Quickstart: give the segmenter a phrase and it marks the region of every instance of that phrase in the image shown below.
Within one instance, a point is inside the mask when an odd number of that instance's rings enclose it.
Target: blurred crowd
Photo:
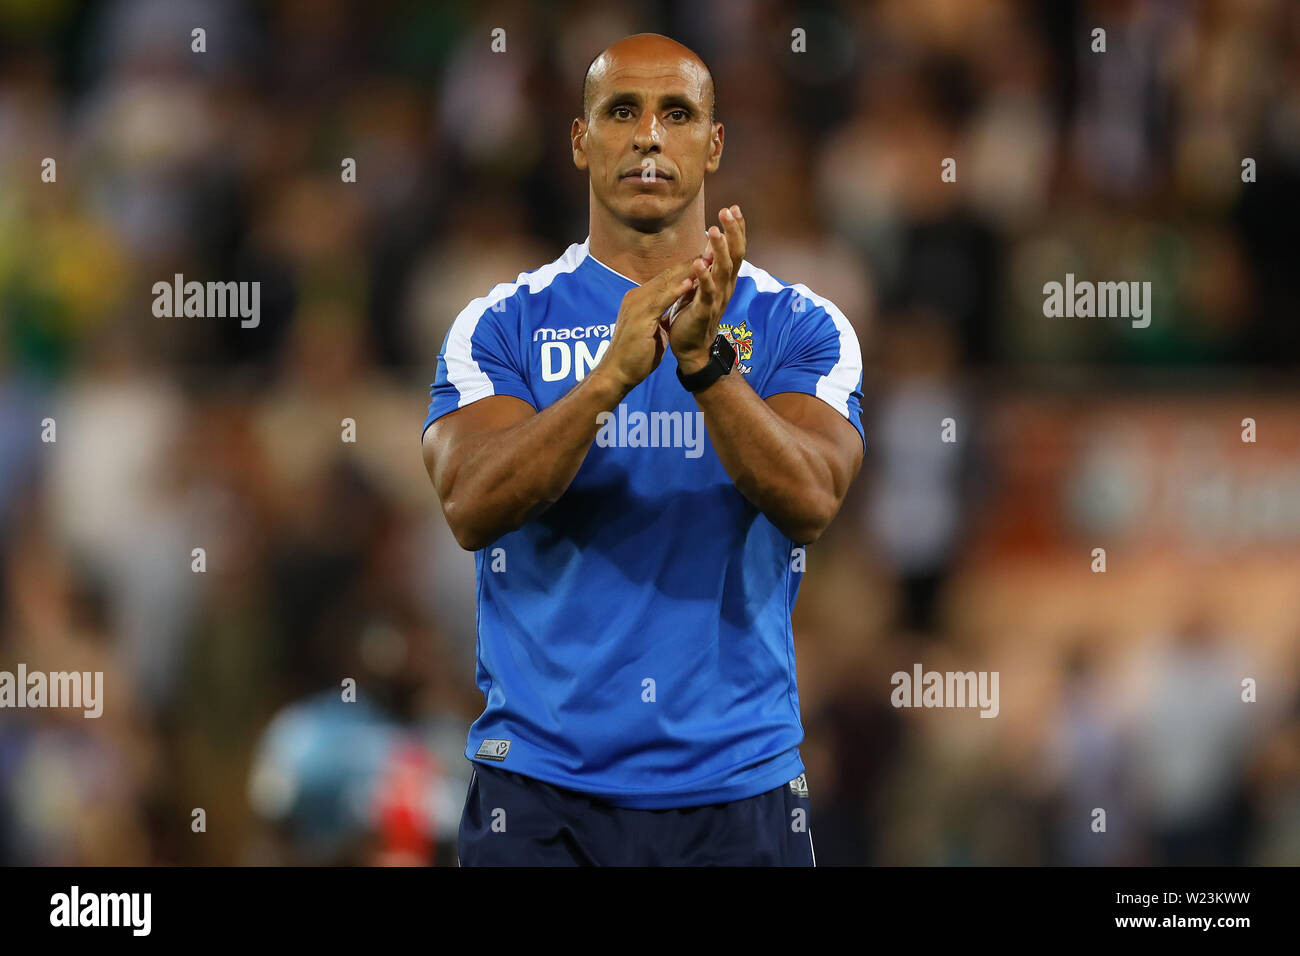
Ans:
[[[1294,265],[1300,209],[1300,7],[1288,0],[880,0],[804,5],[791,0],[495,2],[249,0],[0,1],[0,669],[104,671],[104,717],[57,710],[0,711],[0,864],[455,864],[455,835],[471,768],[462,750],[483,698],[475,686],[475,561],[451,538],[420,460],[419,437],[437,354],[454,315],[493,285],[544,264],[587,235],[587,182],[572,165],[568,136],[590,58],[625,34],[662,31],[696,50],[713,71],[726,138],[722,169],[704,185],[710,203],[744,208],[753,262],[833,300],[855,325],[865,358],[867,461],[832,529],[810,549],[794,627],[818,864],[1300,863],[1300,538],[1273,541],[1263,559],[1248,539],[1226,561],[1181,547],[1117,549],[1104,576],[1090,572],[1087,539],[1028,528],[1029,501],[1011,500],[1007,447],[1048,434],[1003,427],[1007,396],[1213,396],[1233,424],[1242,388],[1265,388],[1300,410]],[[1001,672],[1001,715],[892,708],[890,673],[925,668]],[[1153,324],[1043,317],[1041,286],[1065,277],[1153,282]],[[261,320],[155,317],[152,286],[185,279],[261,282]]]

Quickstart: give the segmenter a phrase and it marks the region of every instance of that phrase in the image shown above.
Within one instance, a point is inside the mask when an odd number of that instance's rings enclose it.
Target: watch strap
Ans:
[[[710,350],[710,359],[701,369],[689,374],[684,374],[679,366],[677,370],[678,379],[688,392],[698,392],[710,386],[719,378],[731,372],[736,363],[737,354],[734,346],[724,334],[718,333]],[[729,354],[731,359],[729,364],[724,356]]]

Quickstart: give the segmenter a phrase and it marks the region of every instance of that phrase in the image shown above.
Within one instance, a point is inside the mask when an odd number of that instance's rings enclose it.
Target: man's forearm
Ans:
[[[442,509],[461,544],[471,550],[477,550],[539,515],[565,492],[580,468],[600,427],[596,418],[601,411],[612,411],[628,391],[595,369],[561,399],[525,421],[504,430],[467,436],[462,441],[473,445],[462,452],[464,457]]]
[[[799,545],[816,540],[838,510],[840,496],[834,487],[834,476],[821,449],[799,429],[791,425],[764,402],[739,372],[731,373],[695,395],[715,451],[739,491],[779,529]]]

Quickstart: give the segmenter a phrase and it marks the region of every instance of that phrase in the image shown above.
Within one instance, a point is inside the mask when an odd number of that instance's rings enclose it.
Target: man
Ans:
[[[814,865],[790,618],[803,568],[803,546],[815,542],[835,515],[863,457],[861,353],[853,328],[836,307],[803,286],[789,286],[744,261],[746,234],[740,208],[724,209],[706,235],[703,177],[719,168],[724,127],[713,120],[713,78],[695,53],[666,37],[642,33],[614,44],[592,62],[571,137],[575,165],[590,175],[590,236],[553,262],[471,302],[454,321],[440,353],[423,440],[425,461],[451,530],[462,547],[475,551],[478,591],[478,681],[487,705],[471,729],[465,755],[475,764],[459,832],[460,865]]]

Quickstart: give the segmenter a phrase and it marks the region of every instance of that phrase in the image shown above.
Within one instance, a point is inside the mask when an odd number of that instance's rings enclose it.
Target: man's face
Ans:
[[[603,73],[595,78],[590,113],[586,119],[574,121],[572,133],[575,165],[588,171],[595,200],[620,221],[644,232],[657,231],[674,222],[699,194],[705,173],[717,170],[722,149],[722,126],[710,121],[710,95],[708,74],[695,62],[680,58],[608,57]]]

